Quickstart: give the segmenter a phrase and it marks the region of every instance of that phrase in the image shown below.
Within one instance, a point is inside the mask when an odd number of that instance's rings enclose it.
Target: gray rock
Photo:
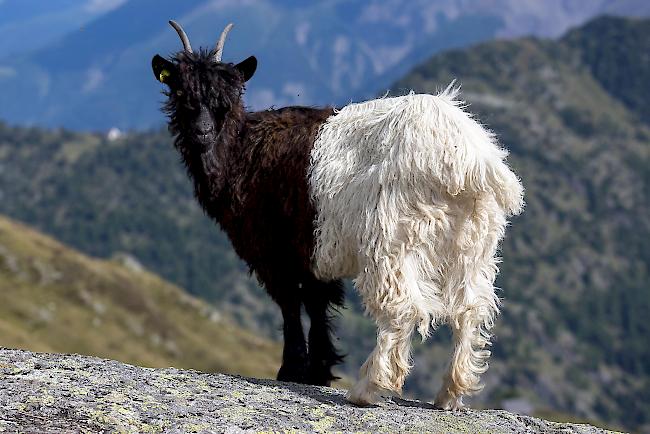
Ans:
[[[218,374],[212,374],[174,369],[152,369],[133,366],[114,361],[78,355],[42,354],[16,350],[0,349],[0,432],[57,433],[100,432],[143,433],[224,433],[233,434],[266,431],[303,432],[391,432],[478,433],[601,433],[605,431],[586,425],[555,423],[498,410],[451,412],[435,410],[427,403],[393,398],[375,407],[361,408],[347,403],[341,390]]]

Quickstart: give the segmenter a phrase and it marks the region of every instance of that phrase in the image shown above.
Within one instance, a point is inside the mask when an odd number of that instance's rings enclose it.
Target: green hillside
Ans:
[[[612,86],[612,76],[590,61],[603,63],[608,54],[619,58],[620,70],[611,62],[608,67],[619,83],[634,73],[624,87],[636,82],[638,92],[643,92],[650,82],[649,65],[627,68],[643,53],[650,53],[650,22],[602,18],[558,41],[523,40],[494,42],[463,51],[450,52],[423,63],[394,86],[394,90],[413,89],[418,92],[434,92],[454,78],[460,78],[469,109],[498,134],[511,151],[510,161],[526,187],[527,206],[524,214],[513,222],[503,246],[504,261],[499,282],[504,300],[503,314],[498,324],[493,367],[482,402],[492,403],[514,398],[527,400],[537,408],[544,407],[633,427],[650,424],[650,324],[645,318],[650,309],[650,130],[641,122],[650,108],[647,99],[633,98],[635,92]],[[612,53],[617,47],[597,42],[616,33],[616,43],[635,50]],[[413,380],[420,388],[428,379],[428,372]],[[596,48],[607,53],[600,56],[589,54]]]
[[[109,261],[90,258],[22,225],[0,216],[0,346],[46,352],[80,353],[99,356],[150,367],[165,367],[169,366],[273,378],[280,361],[279,345],[245,331],[226,320],[217,310],[138,266],[132,259],[125,258]]]
[[[470,110],[495,131],[511,152],[511,163],[525,183],[527,207],[523,215],[514,220],[503,246],[502,273],[498,281],[504,303],[484,392],[473,401],[476,406],[503,407],[541,414],[569,414],[580,420],[590,419],[641,430],[650,430],[650,324],[644,319],[650,309],[649,267],[650,261],[650,138],[647,93],[650,21],[605,18],[596,20],[556,41],[529,39],[491,42],[465,50],[448,52],[425,62],[393,86],[394,94],[408,91],[435,92],[455,78],[460,81]],[[121,252],[133,255],[149,269],[211,302],[239,323],[267,334],[277,334],[280,324],[276,308],[251,279],[223,236],[198,208],[191,194],[191,186],[165,131],[130,134],[112,142],[98,135],[11,127],[0,123],[0,212],[33,225],[84,252],[107,259]],[[408,394],[425,399],[433,397],[449,354],[447,333],[442,330],[432,343],[417,346],[414,372],[407,385]],[[374,344],[374,328],[353,297],[339,327],[340,345],[348,355],[343,371],[353,375]]]

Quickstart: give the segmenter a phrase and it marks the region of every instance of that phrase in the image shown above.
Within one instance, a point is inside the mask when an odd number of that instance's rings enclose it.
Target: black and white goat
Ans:
[[[451,87],[437,96],[413,94],[352,104],[341,109],[296,107],[246,113],[242,99],[245,83],[255,73],[257,62],[253,56],[236,65],[220,61],[225,38],[232,25],[226,27],[214,50],[194,52],[183,29],[172,21],[185,49],[168,60],[156,55],[152,62],[155,77],[167,85],[169,125],[203,208],[228,234],[238,255],[246,261],[283,313],[285,346],[278,379],[322,385],[332,381],[331,367],[342,360],[331,341],[329,307],[343,305],[342,278],[351,277],[378,328],[377,345],[361,368],[360,379],[347,396],[358,405],[376,402],[382,393],[399,393],[409,370],[412,332],[417,329],[424,339],[437,324],[447,322],[453,330],[455,349],[435,405],[441,408],[461,408],[463,396],[480,390],[479,375],[487,369],[489,333],[499,308],[493,285],[498,270],[495,255],[506,226],[506,218],[523,210],[523,187],[504,161],[508,152],[499,147],[493,135],[463,111]],[[300,319],[303,304],[312,322],[306,344]]]

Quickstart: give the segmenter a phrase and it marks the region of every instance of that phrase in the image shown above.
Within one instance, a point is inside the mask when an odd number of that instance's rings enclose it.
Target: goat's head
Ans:
[[[216,139],[229,121],[236,122],[243,114],[243,106],[241,98],[246,83],[253,75],[257,66],[257,60],[253,55],[238,64],[224,63],[221,59],[226,37],[233,24],[227,25],[213,50],[200,49],[197,53],[193,51],[189,39],[181,27],[175,21],[170,21],[170,25],[176,30],[185,48],[169,59],[156,55],[152,60],[152,67],[156,79],[168,86],[167,99],[164,109],[170,117],[170,129],[172,133],[181,136],[186,144],[190,143],[204,149]]]

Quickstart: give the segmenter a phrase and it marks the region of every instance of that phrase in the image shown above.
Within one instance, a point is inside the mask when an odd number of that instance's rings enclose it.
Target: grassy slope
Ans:
[[[160,276],[209,301],[218,301],[222,311],[230,313],[241,324],[261,324],[261,329],[276,331],[280,325],[277,315],[263,293],[247,275],[245,268],[231,248],[227,239],[201,211],[193,197],[191,184],[166,131],[131,134],[121,140],[111,141],[94,134],[81,134],[60,130],[9,127],[0,122],[0,212],[54,236],[64,243],[93,256],[109,257],[119,252],[129,253]]]
[[[278,345],[245,331],[223,319],[217,310],[147,271],[121,263],[90,258],[16,222],[0,216],[0,346],[21,348],[37,351],[82,353],[115,359],[134,364],[153,367],[171,366],[271,378],[275,374],[280,358]]]

